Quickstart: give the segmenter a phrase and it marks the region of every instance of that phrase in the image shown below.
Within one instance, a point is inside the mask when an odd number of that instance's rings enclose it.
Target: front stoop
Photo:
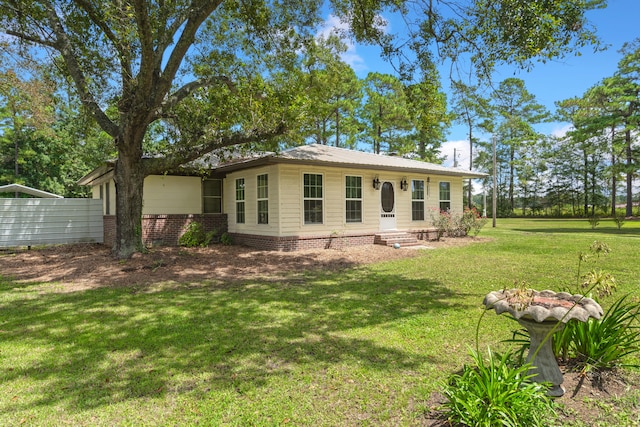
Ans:
[[[389,246],[394,246],[397,242],[401,247],[414,246],[419,245],[420,243],[415,236],[409,233],[405,232],[385,232],[383,233],[377,233],[374,238],[374,244],[377,244]]]

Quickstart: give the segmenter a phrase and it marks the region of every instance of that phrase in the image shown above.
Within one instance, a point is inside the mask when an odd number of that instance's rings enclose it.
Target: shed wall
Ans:
[[[30,246],[35,245],[90,242],[103,243],[103,226],[102,205],[100,200],[86,199],[68,199],[0,199],[0,247]]]

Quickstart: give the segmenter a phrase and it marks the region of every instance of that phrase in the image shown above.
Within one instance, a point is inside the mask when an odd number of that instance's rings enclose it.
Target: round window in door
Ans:
[[[394,201],[395,201],[393,184],[390,182],[384,182],[381,188],[381,200],[382,208],[383,212],[389,213],[394,211]]]

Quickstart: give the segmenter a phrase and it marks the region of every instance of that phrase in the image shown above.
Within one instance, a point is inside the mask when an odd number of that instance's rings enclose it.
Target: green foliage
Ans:
[[[613,218],[614,221],[618,229],[619,230],[620,230],[626,219],[625,215],[622,213],[616,213],[616,214]]]
[[[220,239],[220,243],[224,245],[229,245],[233,244],[233,240],[230,234],[226,232],[225,232],[221,235]]]
[[[612,294],[616,287],[616,281],[614,277],[608,273],[592,268],[589,272],[584,275],[581,274],[581,270],[584,263],[594,262],[598,261],[601,257],[607,256],[611,251],[608,244],[599,240],[595,240],[589,247],[589,253],[580,253],[578,257],[578,262],[576,278],[577,278],[577,287],[576,292],[585,292],[591,295],[595,293],[598,297],[604,297]]]
[[[449,237],[456,237],[470,235],[477,236],[488,220],[480,215],[475,208],[471,209],[465,208],[463,214],[453,214],[449,211],[438,211],[438,213],[431,212],[431,223],[437,230],[437,240],[439,240],[445,235]]]
[[[579,369],[584,371],[609,369],[625,365],[624,357],[640,352],[640,303],[636,300],[630,299],[628,294],[613,303],[600,320],[591,319],[587,322],[570,321],[560,333],[555,336],[554,351],[565,358],[570,357],[575,358]]]
[[[381,44],[383,57],[398,61],[396,69],[405,81],[411,81],[418,71],[430,81],[436,57],[452,59],[469,58],[480,75],[487,78],[497,62],[511,62],[526,67],[534,60],[558,58],[577,47],[598,43],[585,15],[587,11],[599,7],[605,0],[568,0],[534,3],[524,0],[503,2],[473,1],[438,2],[412,7],[406,2],[362,2],[350,0],[308,1],[297,4],[265,0],[239,6],[236,2],[138,1],[135,7],[123,8],[119,2],[51,1],[41,2],[21,1],[1,3],[0,18],[3,45],[13,43],[19,52],[33,50],[38,61],[53,61],[71,87],[66,91],[78,96],[87,112],[116,143],[117,160],[133,166],[115,175],[120,193],[118,210],[137,217],[142,210],[141,190],[145,174],[166,172],[212,151],[239,144],[272,146],[290,135],[300,138],[292,128],[313,119],[304,115],[317,112],[320,126],[327,124],[331,106],[336,112],[335,129],[341,120],[352,132],[359,128],[348,118],[354,107],[353,98],[337,93],[344,103],[329,99],[316,109],[309,107],[307,79],[301,78],[300,57],[328,12],[345,24],[340,31],[357,42]],[[415,150],[415,138],[435,144],[444,136],[437,118],[411,117],[401,84],[394,100],[375,100],[375,89],[366,97],[369,104],[367,132],[378,152],[383,141],[399,151]],[[130,257],[136,242],[133,224],[118,219],[117,227],[120,237],[113,248],[119,257]],[[321,88],[353,88],[353,70],[340,66],[337,73],[320,74]],[[407,38],[398,41],[388,32],[382,15],[390,12],[405,17]],[[421,89],[431,107],[419,109],[445,118],[444,98],[436,86]],[[165,155],[141,161],[148,146]],[[420,147],[421,156],[436,156],[425,147]],[[407,139],[407,133],[415,130],[418,135]],[[334,130],[336,138],[344,130]]]
[[[205,247],[209,245],[218,231],[214,230],[209,232],[206,232],[202,224],[198,222],[194,221],[189,224],[186,230],[180,237],[178,241],[180,246],[191,247]]]
[[[415,144],[406,138],[407,133],[413,129],[411,114],[409,110],[409,100],[403,83],[394,75],[372,72],[367,75],[364,84],[365,102],[360,109],[359,114],[365,126],[362,136],[363,140],[372,147],[373,153],[390,152],[397,152],[401,155],[415,150]]]
[[[464,234],[467,235],[477,236],[481,230],[486,224],[488,221],[487,217],[482,217],[475,207],[470,209],[466,208],[463,213],[461,220],[461,226],[464,230]]]
[[[546,394],[547,389],[545,385],[529,381],[533,375],[528,374],[531,364],[526,364],[516,367],[513,363],[513,354],[509,352],[500,355],[492,353],[490,349],[486,360],[476,352],[472,351],[473,366],[465,365],[461,373],[451,375],[444,387],[444,393],[448,401],[443,405],[449,422],[456,425],[475,426],[548,426],[549,415],[553,413],[552,402]]]
[[[593,215],[595,216],[590,216],[588,219],[588,221],[592,230],[595,230],[599,224],[600,222],[600,218],[601,217]]]
[[[300,79],[305,82],[306,90],[303,90],[298,99],[301,111],[294,130],[283,141],[288,144],[306,141],[322,144],[329,144],[341,147],[355,147],[357,136],[361,130],[361,124],[355,112],[362,100],[362,82],[351,67],[341,59],[347,47],[336,35],[331,35],[326,38],[317,38],[307,44],[302,61]]]
[[[431,216],[431,222],[433,226],[437,229],[437,240],[439,241],[445,234],[449,234],[452,229],[453,221],[451,213],[448,211],[439,211],[435,215],[432,211]]]

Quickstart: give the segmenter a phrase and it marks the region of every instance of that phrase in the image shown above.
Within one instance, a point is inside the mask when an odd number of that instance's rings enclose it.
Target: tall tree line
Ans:
[[[477,167],[493,176],[494,168],[492,161],[493,141],[496,147],[497,207],[498,215],[505,216],[516,214],[582,215],[623,214],[616,210],[616,205],[624,204],[624,216],[632,216],[634,199],[638,203],[637,179],[640,167],[640,38],[624,45],[617,72],[596,84],[579,97],[558,101],[555,116],[545,110],[526,89],[522,80],[513,78],[504,80],[488,95],[482,95],[478,87],[466,86],[460,83],[456,87],[458,120],[468,126],[469,140],[478,147],[473,160]],[[560,138],[535,132],[535,124],[553,119],[571,123],[572,129]],[[496,141],[476,140],[471,132],[480,130],[493,136]],[[491,185],[485,182],[485,188]]]
[[[68,87],[57,70],[42,66],[27,56],[19,57],[5,46],[1,50],[5,60],[0,66],[0,184],[16,183],[40,189],[67,197],[87,196],[87,189],[76,186],[76,180],[114,154],[109,139],[82,111],[82,106],[75,96],[67,92]],[[13,194],[2,194],[1,196],[17,196]]]
[[[336,36],[325,39],[319,38],[308,44],[302,56],[297,83],[306,87],[298,102],[299,118],[285,138],[280,140],[282,146],[315,143],[380,152],[392,151],[401,154],[415,154],[425,160],[436,161],[448,122],[445,96],[440,87],[440,78],[434,70],[419,83],[407,84],[391,74],[371,73],[364,79],[360,79],[349,65],[339,58],[346,47]],[[19,183],[70,197],[85,194],[87,190],[74,185],[77,179],[110,157],[116,156],[108,137],[85,112],[73,90],[51,69],[46,69],[31,61],[13,62],[7,61],[0,72],[0,183]],[[161,137],[168,130],[151,128],[143,146],[147,155],[165,153],[166,143]]]

